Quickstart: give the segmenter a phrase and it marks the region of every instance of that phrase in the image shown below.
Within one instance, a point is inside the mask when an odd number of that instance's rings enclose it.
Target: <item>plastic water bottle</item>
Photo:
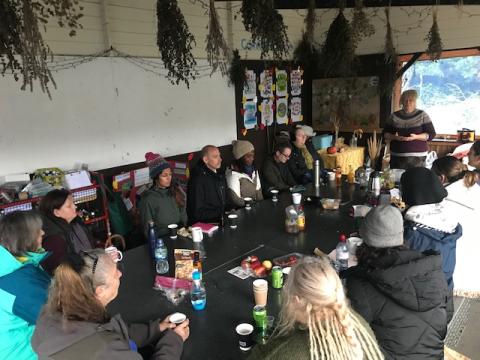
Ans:
[[[158,238],[156,242],[155,250],[155,254],[156,272],[159,274],[164,274],[168,272],[169,271],[168,254],[168,250],[166,246],[161,238]]]
[[[206,290],[201,280],[201,274],[197,271],[192,272],[192,278],[193,280],[190,293],[191,301],[194,310],[203,310],[206,305]]]
[[[345,235],[341,234],[339,238],[339,242],[336,247],[336,259],[338,268],[338,272],[348,269],[348,264],[349,254],[347,246],[346,239]]]
[[[151,258],[155,261],[155,253],[157,237],[155,228],[155,224],[153,221],[149,221],[148,224],[148,241],[150,249]]]

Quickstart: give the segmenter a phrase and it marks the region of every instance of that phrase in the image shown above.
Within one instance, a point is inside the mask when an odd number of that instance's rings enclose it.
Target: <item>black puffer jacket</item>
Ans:
[[[295,144],[292,144],[292,152],[289,159],[287,163],[288,167],[296,182],[304,185],[313,182],[313,169],[311,170],[308,169],[304,158],[300,149],[295,146]],[[307,141],[306,146],[313,159],[314,166],[316,160],[320,160],[320,169],[324,169],[323,161],[318,155],[314,148],[313,144]]]
[[[191,177],[188,184],[187,207],[188,220],[190,224],[197,222],[219,222],[225,209],[226,199],[226,183],[224,171],[219,168],[216,173],[209,169],[201,159],[192,171]]]
[[[367,270],[359,266],[350,269],[343,274],[347,279],[347,294],[350,299],[352,307],[370,324],[383,351],[386,359],[407,359],[411,360],[436,359],[443,359],[444,339],[447,331],[446,304],[447,285],[443,274],[441,256],[434,253],[423,253],[405,249],[401,249],[374,261],[373,268]]]

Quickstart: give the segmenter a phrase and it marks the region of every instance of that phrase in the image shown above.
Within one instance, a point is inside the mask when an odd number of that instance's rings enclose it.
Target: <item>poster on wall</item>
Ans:
[[[269,126],[273,124],[274,119],[273,114],[274,116],[273,109],[273,101],[270,99],[266,99],[268,100],[263,100],[261,104],[261,123],[266,126]]]
[[[290,106],[291,112],[291,116],[292,122],[297,122],[302,121],[303,117],[302,116],[302,105],[301,98],[299,97],[292,97]]]
[[[378,88],[378,77],[374,76],[370,77],[318,79],[312,81],[312,124],[315,130],[324,130],[333,131],[333,125],[330,120],[333,112],[341,119],[341,123],[340,127],[342,131],[353,131],[361,127],[365,131],[371,132],[374,130],[380,131],[379,117],[380,109],[380,100]]]
[[[276,75],[276,96],[281,97],[287,96],[287,90],[288,79],[287,72],[284,70],[278,70],[277,68]]]
[[[276,102],[276,120],[277,124],[287,124],[288,122],[288,103],[286,98],[278,98]]]
[[[269,70],[265,70],[261,72],[260,77],[260,81],[259,88],[261,97],[266,98],[273,96],[273,79],[272,72]]]
[[[257,125],[256,108],[256,103],[253,101],[249,101],[245,102],[243,107],[244,127],[246,129],[253,129]]]
[[[291,89],[291,95],[295,96],[299,96],[301,94],[302,78],[302,70],[292,70],[290,75]]]
[[[246,80],[243,89],[243,97],[246,99],[252,99],[256,97],[256,75],[254,71],[252,70],[248,70],[244,73],[246,73]]]

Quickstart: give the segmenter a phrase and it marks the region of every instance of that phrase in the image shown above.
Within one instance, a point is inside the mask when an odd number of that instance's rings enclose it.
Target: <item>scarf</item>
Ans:
[[[303,146],[294,145],[299,149],[300,149],[302,155],[305,161],[306,165],[309,170],[313,170],[313,158],[306,146],[307,145],[301,145]]]
[[[251,166],[244,165],[244,170],[246,175],[247,174],[252,180],[253,178],[253,176],[255,171],[255,167],[253,165]]]

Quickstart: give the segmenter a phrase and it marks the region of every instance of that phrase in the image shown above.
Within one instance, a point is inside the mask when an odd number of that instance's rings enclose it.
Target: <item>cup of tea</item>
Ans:
[[[240,350],[245,351],[246,351],[250,350],[253,345],[253,339],[252,335],[254,328],[251,324],[247,323],[242,323],[238,325],[237,325],[235,329],[236,333],[237,333],[239,346]]]
[[[273,202],[277,202],[278,200],[278,196],[279,190],[273,189],[270,191],[272,195],[272,200]]]
[[[119,251],[115,246],[111,246],[104,249],[105,253],[109,255],[113,260],[114,262],[118,262],[122,260],[123,259],[123,255],[121,251]]]
[[[294,205],[300,205],[302,197],[303,196],[299,193],[293,193],[292,196],[292,200]]]
[[[178,312],[174,313],[169,316],[169,320],[170,322],[175,324],[179,324],[183,323],[186,319],[186,315],[182,313]]]
[[[228,222],[229,226],[231,229],[235,229],[237,228],[238,216],[237,214],[229,214],[228,217]]]
[[[203,236],[202,229],[199,227],[192,227],[191,230],[192,234],[192,238],[193,242],[200,242],[203,240]]]
[[[259,305],[266,306],[267,302],[268,288],[268,283],[266,280],[262,279],[258,279],[253,282],[253,290],[255,302],[256,305]]]
[[[168,227],[169,231],[169,235],[171,239],[175,239],[177,238],[177,234],[178,226],[177,224],[169,224]]]
[[[247,210],[251,209],[252,203],[253,203],[253,199],[250,197],[245,197],[244,199],[245,205],[245,207]]]

